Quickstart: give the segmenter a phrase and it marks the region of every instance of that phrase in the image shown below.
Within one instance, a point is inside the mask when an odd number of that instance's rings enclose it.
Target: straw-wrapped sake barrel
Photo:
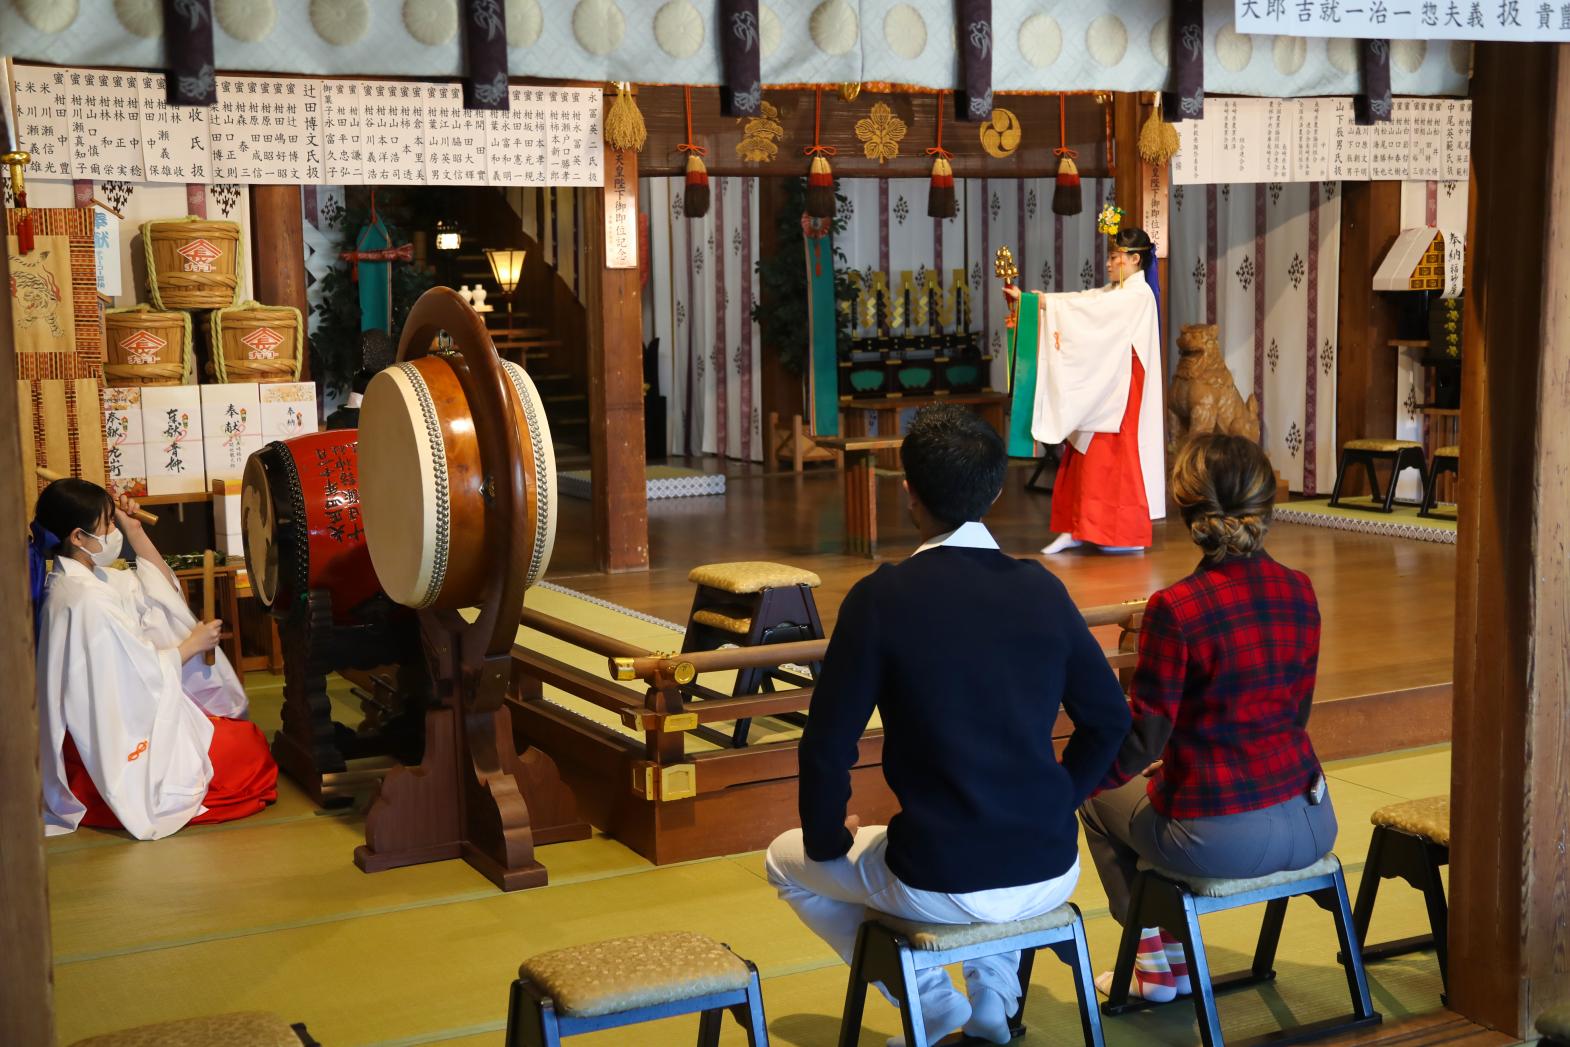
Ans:
[[[304,329],[300,310],[287,306],[270,306],[247,300],[233,307],[216,310],[209,316],[210,348],[214,373],[218,382],[297,382],[301,370]]]
[[[132,307],[107,310],[105,314],[106,358],[104,369],[105,384],[110,386],[177,385],[185,383],[193,372],[192,326],[189,314],[181,311],[162,311],[143,304]]]
[[[146,222],[141,227],[150,296],[159,309],[216,309],[234,304],[238,295],[241,261],[239,224],[232,222],[207,220],[190,216],[182,218],[159,219]]]

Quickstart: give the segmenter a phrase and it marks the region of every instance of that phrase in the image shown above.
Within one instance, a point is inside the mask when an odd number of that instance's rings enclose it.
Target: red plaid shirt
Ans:
[[[1151,597],[1144,616],[1131,695],[1134,726],[1103,788],[1121,785],[1157,759],[1165,761],[1147,788],[1153,805],[1164,816],[1180,819],[1215,816],[1261,809],[1306,793],[1320,769],[1306,730],[1315,681],[1320,637],[1320,615],[1309,578],[1260,554],[1201,566],[1192,575]]]

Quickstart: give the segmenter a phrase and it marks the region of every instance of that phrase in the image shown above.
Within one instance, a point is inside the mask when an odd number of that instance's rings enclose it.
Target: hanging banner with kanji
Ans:
[[[1570,5],[1505,0],[1329,0],[1235,0],[1235,30],[1245,34],[1271,34],[1287,36],[1397,40],[1460,40],[1518,42],[1570,42]]]

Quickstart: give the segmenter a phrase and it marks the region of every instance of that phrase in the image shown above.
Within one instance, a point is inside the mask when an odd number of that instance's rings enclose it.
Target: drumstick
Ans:
[[[203,553],[202,581],[203,585],[203,615],[201,620],[205,623],[213,620],[215,609],[214,576],[214,552],[210,548]],[[215,651],[210,648],[204,654],[204,665],[211,666],[215,664]]]
[[[37,476],[46,482],[52,482],[66,478],[65,476],[41,466],[36,468]],[[159,518],[155,514],[139,508],[132,515],[146,525],[157,525]]]

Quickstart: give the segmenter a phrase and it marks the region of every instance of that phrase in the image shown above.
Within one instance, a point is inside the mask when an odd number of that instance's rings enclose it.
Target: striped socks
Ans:
[[[1130,995],[1152,1003],[1168,1003],[1177,997],[1178,991],[1161,930],[1157,928],[1143,928],[1135,960],[1133,979],[1130,989]],[[1097,988],[1110,997],[1113,973],[1105,972],[1096,979]],[[1185,984],[1187,983],[1187,967],[1183,968]]]
[[[1182,997],[1192,994],[1192,987],[1189,970],[1181,941],[1162,929],[1160,935],[1167,962],[1172,975],[1176,993]]]

